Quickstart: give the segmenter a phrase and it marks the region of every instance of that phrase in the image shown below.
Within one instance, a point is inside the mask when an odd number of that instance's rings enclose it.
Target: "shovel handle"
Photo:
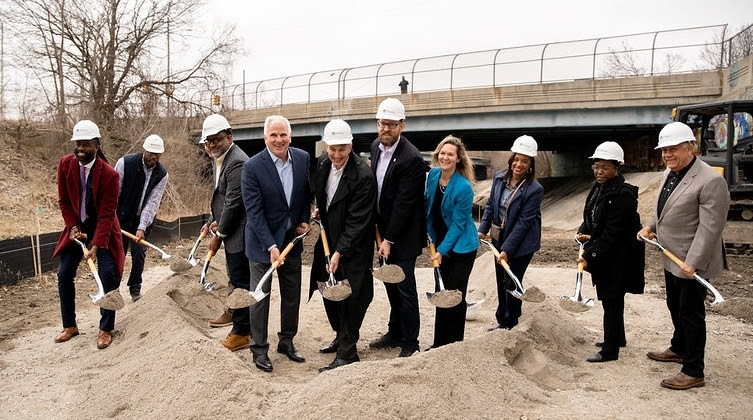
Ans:
[[[207,262],[211,261],[212,258],[214,254],[214,251],[210,249],[209,249],[206,255],[205,260]]]
[[[577,269],[579,273],[582,273],[584,270],[584,264],[580,262],[577,265]],[[581,258],[584,253],[584,248],[582,244],[581,244],[579,248],[578,255],[579,259]]]
[[[376,227],[375,230],[376,235],[375,238],[376,242],[378,247],[381,246],[382,240],[378,227]]]
[[[435,268],[439,267],[439,262],[435,259],[433,259],[433,257],[436,253],[436,251],[434,243],[433,243],[430,238],[429,243],[429,245],[431,253],[433,267]]]
[[[131,233],[121,229],[122,234],[123,234],[133,240],[134,242],[139,243],[152,248],[161,252],[163,251],[153,244],[149,242],[144,239],[140,239],[135,235],[131,234]]]
[[[328,257],[329,255],[330,257],[330,250],[325,230],[321,224],[320,226],[320,233],[324,250],[324,255]]]

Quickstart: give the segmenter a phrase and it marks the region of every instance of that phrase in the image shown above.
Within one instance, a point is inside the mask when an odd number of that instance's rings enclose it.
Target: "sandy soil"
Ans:
[[[155,252],[149,252],[142,299],[118,312],[113,346],[101,351],[95,347],[99,311],[85,296],[96,289],[83,264],[76,282],[80,336],[59,345],[52,341],[61,328],[55,273],[0,288],[0,419],[201,418],[348,418],[420,419],[439,418],[747,418],[752,410],[753,365],[753,265],[751,256],[729,256],[730,270],[712,282],[729,301],[709,308],[707,319],[706,387],[676,392],[659,387],[660,380],[678,373],[680,365],[650,361],[645,352],[667,348],[672,330],[666,306],[658,251],[647,248],[646,294],[626,297],[627,345],[616,362],[590,364],[584,360],[598,349],[592,344],[601,338],[601,306],[579,314],[562,309],[559,296],[573,294],[577,248],[572,239],[583,200],[581,191],[560,200],[543,218],[558,225],[544,229],[542,250],[536,255],[523,283],[538,288],[548,296],[542,303],[525,302],[520,325],[511,331],[492,330],[497,299],[491,255],[481,252],[470,280],[469,301],[485,300],[480,317],[466,323],[465,341],[418,354],[408,359],[397,359],[398,349],[374,351],[367,344],[385,332],[389,305],[382,284],[375,279],[375,298],[367,313],[358,346],[362,362],[320,374],[316,370],[333,359],[316,351],[333,338],[318,293],[301,307],[300,329],[295,344],[308,360],[299,365],[274,352],[269,354],[276,370],[269,375],[254,368],[249,350],[230,353],[219,343],[231,328],[209,328],[208,321],[220,313],[228,292],[223,253],[213,259],[208,277],[219,285],[209,294],[198,286],[200,266],[176,275]],[[34,214],[40,214],[42,232],[60,229],[59,215],[55,210],[54,189],[23,189],[19,195],[12,179],[0,182],[0,208],[5,217],[0,237],[38,230]],[[432,343],[434,311],[423,293],[433,290],[432,271],[424,254],[417,269],[422,328],[419,338],[422,350]],[[274,282],[269,340],[274,350],[279,326],[279,295]],[[640,212],[647,219],[657,186],[649,182],[642,189]],[[165,245],[166,252],[185,257],[193,244],[190,240]],[[21,166],[25,176],[45,176],[49,184],[49,167]],[[595,293],[586,273],[584,295],[591,298]],[[315,234],[303,241],[308,250],[314,244]],[[127,297],[125,281],[120,290]],[[308,251],[304,263],[311,264]]]

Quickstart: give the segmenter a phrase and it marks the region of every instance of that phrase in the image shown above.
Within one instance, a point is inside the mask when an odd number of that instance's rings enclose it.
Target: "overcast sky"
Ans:
[[[701,26],[727,24],[734,29],[753,22],[753,0],[678,0],[585,1],[538,0],[520,1],[490,0],[421,0],[405,1],[321,0],[315,1],[293,0],[259,1],[237,0],[208,0],[207,25],[236,24],[246,52],[235,64],[231,83],[241,83],[244,69],[249,82],[320,71],[340,69],[400,60],[482,50]]]

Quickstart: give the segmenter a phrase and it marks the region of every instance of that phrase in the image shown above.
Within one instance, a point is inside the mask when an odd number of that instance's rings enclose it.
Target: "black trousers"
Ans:
[[[503,267],[494,261],[498,296],[498,307],[495,314],[498,324],[503,328],[513,328],[518,324],[518,320],[522,313],[522,301],[509,294],[506,290],[514,290],[514,285],[513,280],[509,278]],[[522,286],[524,275],[534,254],[527,255],[513,258],[509,256],[508,261],[509,268],[518,279]]]
[[[461,290],[463,298],[459,304],[450,308],[436,308],[435,314],[434,341],[431,348],[439,347],[454,342],[463,341],[464,337],[465,318],[467,309],[466,300],[465,302],[469,279],[476,258],[477,250],[460,254],[451,252],[447,256],[443,256],[440,271],[444,285],[446,290]],[[435,291],[439,290],[438,285],[435,284]]]
[[[357,343],[360,337],[360,330],[368,307],[373,299],[374,291],[374,281],[370,267],[365,266],[361,273],[348,272],[352,292],[351,296],[339,302],[322,299],[327,317],[331,327],[336,333],[336,339],[339,343],[336,358],[348,360],[353,360],[358,357],[357,348]]]
[[[399,266],[404,272],[405,278],[402,282],[394,284],[385,283],[385,288],[390,304],[390,312],[387,335],[400,341],[400,348],[410,350],[419,350],[419,343],[418,338],[420,326],[420,319],[415,270],[416,257],[403,260],[391,260],[392,264]]]
[[[693,279],[678,277],[665,270],[665,276],[667,303],[674,329],[670,350],[683,356],[683,363],[682,372],[692,377],[704,377],[704,361],[706,337],[705,306],[706,288]]]
[[[626,341],[624,322],[624,295],[614,298],[602,299],[601,301],[604,313],[603,314],[604,343],[601,352],[604,355],[617,356],[619,353],[620,344]]]

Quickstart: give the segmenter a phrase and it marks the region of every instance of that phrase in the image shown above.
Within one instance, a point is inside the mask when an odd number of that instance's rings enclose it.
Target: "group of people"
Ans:
[[[342,301],[324,300],[324,309],[335,338],[318,351],[335,354],[332,362],[320,368],[321,372],[359,361],[357,348],[362,322],[374,295],[373,265],[375,237],[382,237],[375,254],[403,270],[404,280],[384,285],[391,306],[385,334],[369,343],[370,349],[400,348],[399,357],[409,357],[419,351],[420,316],[414,266],[429,241],[437,246],[431,260],[437,264],[446,289],[461,291],[463,300],[452,308],[436,308],[432,348],[463,340],[466,311],[465,298],[480,239],[490,238],[499,255],[495,259],[498,300],[495,329],[513,329],[521,316],[522,301],[508,292],[516,288],[503,264],[522,282],[534,254],[541,247],[541,206],[544,188],[535,178],[538,144],[527,134],[515,139],[506,168],[494,174],[490,194],[478,227],[472,218],[474,170],[462,139],[447,135],[432,153],[429,172],[419,150],[405,138],[405,107],[398,99],[388,98],[379,105],[376,116],[378,138],[372,142],[370,165],[353,151],[353,136],[347,121],[331,119],[321,137],[327,148],[310,171],[308,153],[292,146],[291,122],[281,116],[268,116],[264,123],[265,149],[250,158],[233,142],[231,125],[217,113],[204,119],[200,142],[213,161],[213,188],[210,219],[201,231],[212,236],[209,247],[215,254],[223,243],[231,287],[253,291],[273,264],[277,265],[281,302],[277,352],[300,364],[306,360],[293,343],[298,330],[302,280],[301,241],[286,249],[295,238],[309,233],[312,218],[327,232],[316,241],[309,283],[309,299],[331,275],[347,281],[352,293]],[[643,227],[637,210],[638,188],[627,183],[618,168],[625,162],[623,148],[611,141],[600,144],[590,158],[595,180],[588,195],[576,237],[585,248],[577,262],[590,272],[603,308],[603,341],[596,343],[602,350],[587,359],[590,363],[616,360],[626,341],[624,321],[625,293],[643,293],[645,248],[641,238],[657,237],[685,261],[679,266],[665,258],[667,302],[674,328],[671,346],[665,351],[647,353],[652,360],[683,363],[682,372],[661,382],[666,388],[683,389],[704,385],[705,288],[691,279],[695,273],[712,278],[721,272],[723,256],[721,237],[730,197],[724,180],[693,154],[693,130],[681,123],[671,123],[661,130],[658,147],[667,166],[653,219]],[[134,262],[128,285],[133,301],[140,299],[140,275],[143,268],[143,246],[120,235],[120,227],[135,230],[137,239],[146,238],[167,181],[167,172],[158,160],[165,146],[156,134],[145,138],[143,153],[123,156],[112,169],[102,153],[97,125],[85,120],[73,127],[74,155],[63,156],[58,167],[59,200],[66,226],[55,251],[61,258],[58,280],[64,331],[54,340],[61,343],[77,335],[73,280],[81,258],[97,260],[105,293],[118,288],[129,243]],[[266,373],[274,370],[268,354],[269,299],[263,299],[248,308],[237,309],[209,323],[214,326],[233,323],[231,331],[221,344],[232,351],[250,348],[255,366]],[[111,344],[115,312],[102,308],[97,348],[105,348]],[[86,240],[92,247],[85,252],[71,240]],[[261,290],[269,294],[273,283],[266,281]]]
[[[164,149],[164,140],[156,135],[147,136],[143,144],[143,151],[125,155],[117,161],[114,168],[110,165],[101,148],[101,136],[98,126],[90,120],[82,120],[75,124],[71,140],[75,145],[73,154],[62,156],[57,168],[58,200],[65,226],[53,254],[60,257],[58,284],[63,331],[56,336],[55,342],[65,342],[79,334],[75,310],[75,288],[74,281],[80,261],[90,259],[97,263],[103,291],[109,293],[119,288],[124,268],[126,254],[130,247],[132,255],[132,266],[128,282],[129,292],[134,302],[141,298],[141,287],[146,247],[140,242],[148,236],[168,180],[167,171],[159,161]],[[99,330],[96,343],[98,349],[105,349],[112,343],[115,318],[115,310],[100,308]],[[133,234],[135,241],[123,234],[123,230]]]

